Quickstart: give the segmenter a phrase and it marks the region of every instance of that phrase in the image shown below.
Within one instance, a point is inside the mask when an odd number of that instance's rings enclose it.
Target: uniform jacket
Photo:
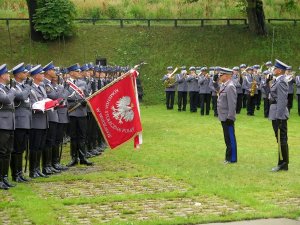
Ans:
[[[294,94],[294,90],[295,78],[292,78],[288,83],[289,89],[288,90],[288,94]]]
[[[175,91],[175,82],[174,85],[173,85],[169,87],[165,87],[165,91]],[[167,74],[163,76],[162,80],[163,82],[167,80],[168,78],[168,74]]]
[[[296,76],[295,80],[297,89],[296,94],[300,94],[300,75],[299,75],[297,76]]]
[[[232,80],[236,88],[237,94],[242,94],[243,92],[242,87],[242,85],[243,79],[241,83],[241,78],[237,75],[233,75],[232,78]]]
[[[182,92],[187,92],[188,88],[188,84],[187,83],[186,78],[185,78],[183,73],[178,74],[176,75],[177,91]]]
[[[55,87],[51,84],[51,81],[45,78],[43,81],[47,95],[47,97],[53,100],[55,100],[59,98],[59,94],[57,88],[53,88]],[[51,110],[47,111],[48,115],[48,121],[51,122],[55,122],[57,123],[59,119],[58,120],[58,116],[57,109],[53,109],[55,110]]]
[[[32,117],[31,103],[30,100],[31,86],[21,83],[16,83],[16,89],[15,87],[16,93],[14,102],[15,106],[15,120],[16,124],[15,125],[16,129],[31,129]]]
[[[35,111],[34,109],[32,112],[32,124],[31,128],[34,129],[47,129],[48,127],[48,119],[47,112]],[[33,104],[38,101],[40,101],[47,98],[47,94],[46,91],[42,85],[37,86],[37,85],[33,83],[31,87],[30,100],[32,104]]]
[[[15,92],[16,92],[14,88],[9,89],[8,87],[0,83],[0,129],[7,130],[14,130],[15,128],[15,119],[14,104]]]
[[[270,102],[269,119],[272,120],[280,119],[284,120],[289,118],[289,114],[287,106],[288,99],[287,101],[288,91],[288,84],[286,80],[284,75],[282,75],[278,77],[274,81],[270,88],[270,92],[269,97]],[[270,103],[275,102],[275,105]]]
[[[217,103],[218,117],[220,121],[225,121],[228,119],[235,121],[236,117],[236,107],[237,97],[236,88],[232,80],[230,80],[225,83],[221,84],[220,88],[219,89],[219,95]],[[218,83],[214,83],[215,87],[217,88]]]
[[[207,77],[203,75],[200,75],[198,79],[199,93],[202,94],[206,94],[211,93],[209,86],[210,78],[211,77]]]
[[[77,93],[70,87],[68,87],[66,91],[68,96],[67,98],[68,104],[69,109],[73,108],[76,105],[82,101],[83,101],[82,97]],[[86,117],[87,115],[87,107],[81,105],[73,111],[69,113],[69,116],[80,117]],[[86,97],[88,93],[87,92],[88,89],[85,82],[80,80],[76,80],[75,83],[76,86],[81,89],[84,93],[84,98]]]
[[[61,106],[57,108],[58,119],[58,123],[69,123],[68,108],[67,98],[68,96],[68,92],[65,90],[63,85],[52,85],[58,90],[59,94],[59,98],[63,98],[64,100],[64,104]]]
[[[198,81],[198,77],[196,77],[192,75],[188,75],[186,79],[188,86],[188,92],[199,92]]]
[[[212,95],[213,96],[217,96],[217,92],[219,89],[220,88],[218,83],[214,83],[213,80],[213,78],[211,78],[209,83],[209,87],[211,91]]]
[[[249,94],[251,89],[252,83],[254,79],[254,76],[250,74],[246,74],[244,77],[243,81],[242,88],[245,89],[245,94]],[[254,94],[257,94],[257,90],[256,93]]]

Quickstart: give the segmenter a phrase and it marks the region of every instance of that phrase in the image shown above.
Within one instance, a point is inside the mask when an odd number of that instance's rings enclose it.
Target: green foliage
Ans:
[[[76,15],[75,6],[71,1],[67,0],[39,0],[39,7],[36,11],[36,13],[34,16],[34,21],[35,25],[34,26],[36,30],[42,32],[44,39],[49,40],[54,40],[62,36],[69,37],[73,35],[73,31],[74,27],[73,28],[74,19]]]

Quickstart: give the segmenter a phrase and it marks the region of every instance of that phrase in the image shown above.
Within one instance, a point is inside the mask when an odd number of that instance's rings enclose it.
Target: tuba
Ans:
[[[169,78],[164,81],[164,86],[167,88],[169,88],[175,85],[176,81],[175,74],[178,69],[177,67],[176,67],[169,77]]]
[[[253,97],[254,96],[257,89],[257,82],[253,77],[253,80],[251,84],[250,92],[250,96]]]

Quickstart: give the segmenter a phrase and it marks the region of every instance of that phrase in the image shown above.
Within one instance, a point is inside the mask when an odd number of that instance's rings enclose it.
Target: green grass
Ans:
[[[233,165],[223,165],[225,146],[221,126],[218,120],[211,115],[202,117],[198,114],[191,114],[187,112],[167,111],[163,105],[142,106],[143,138],[144,142],[140,150],[133,150],[133,143],[129,143],[114,151],[106,151],[104,156],[92,159],[96,164],[103,168],[102,171],[78,175],[65,174],[54,176],[48,179],[37,179],[33,184],[20,184],[8,192],[15,201],[9,203],[5,200],[0,202],[0,208],[9,215],[14,224],[19,224],[25,216],[36,224],[62,224],[58,217],[64,214],[69,221],[78,222],[68,214],[67,206],[75,207],[84,204],[92,204],[96,207],[102,204],[112,203],[121,201],[125,203],[133,201],[156,200],[183,198],[197,198],[205,196],[215,196],[240,206],[253,208],[256,213],[246,213],[240,212],[232,214],[225,212],[221,216],[209,215],[183,218],[174,216],[171,220],[157,219],[141,222],[131,219],[142,209],[133,202],[130,210],[116,205],[114,209],[120,210],[124,218],[130,218],[125,224],[132,222],[136,224],[186,224],[259,218],[281,217],[296,218],[300,216],[299,205],[293,205],[291,201],[285,205],[277,206],[276,203],[284,198],[293,197],[300,198],[299,164],[300,148],[298,131],[300,120],[293,108],[288,125],[288,132],[290,151],[290,168],[288,172],[273,173],[269,171],[277,163],[277,146],[270,121],[263,118],[262,111],[256,113],[255,117],[247,117],[244,110],[237,118],[236,127],[236,133],[238,148],[238,163]],[[64,182],[64,186],[68,186],[70,182],[79,181],[78,186],[82,186],[86,181],[95,182],[109,182],[123,178],[146,177],[156,177],[165,178],[185,184],[188,188],[185,192],[167,192],[151,194],[147,193],[123,195],[96,195],[92,197],[67,198],[61,199],[49,196],[45,199],[41,195],[43,189],[37,188],[46,182]],[[174,208],[172,204],[168,204],[163,209],[171,212]],[[67,162],[69,158],[66,152],[63,161]],[[113,170],[124,165],[124,170]],[[16,214],[17,209],[22,210],[23,214]],[[124,224],[116,220],[112,224]],[[56,185],[52,184],[45,189],[50,189]],[[88,215],[82,214],[78,218],[84,218]],[[72,187],[66,192],[71,193]],[[1,197],[5,192],[0,192]]]
[[[108,59],[108,63],[112,65],[134,65],[145,60],[148,64],[141,69],[141,77],[145,92],[145,104],[154,104],[163,103],[164,99],[163,84],[160,80],[166,71],[166,67],[170,65],[175,66],[213,66],[218,65],[231,67],[245,63],[252,65],[261,64],[271,59],[271,51],[273,26],[269,26],[270,35],[265,37],[257,37],[250,33],[244,25],[192,27],[179,27],[175,28],[170,26],[165,27],[159,26],[148,28],[144,26],[126,25],[123,29],[117,26],[112,26],[81,24],[77,26],[76,36],[69,40],[58,40],[53,42],[43,43],[33,42],[30,49],[29,33],[27,22],[11,22],[10,30],[12,41],[12,49],[11,51],[8,32],[4,21],[0,23],[0,29],[4,31],[0,37],[0,45],[3,50],[0,54],[0,63],[7,63],[10,68],[21,62],[46,64],[53,59],[57,66],[68,66],[77,63],[94,62],[97,54]],[[299,42],[300,30],[294,26],[285,24],[275,26],[275,36],[273,60],[277,58],[293,66],[295,70],[299,67],[300,47]]]
[[[244,0],[226,0],[222,1],[216,0],[208,0],[194,1],[191,3],[185,0],[150,0],[137,0],[133,1],[125,0],[71,0],[75,4],[78,13],[78,17],[109,18],[238,18],[245,17]],[[263,0],[266,18],[298,18],[300,10],[299,3],[297,0],[292,0],[288,1],[282,0]],[[0,0],[1,15],[15,17],[28,17],[26,1],[22,0],[11,1],[9,0]]]

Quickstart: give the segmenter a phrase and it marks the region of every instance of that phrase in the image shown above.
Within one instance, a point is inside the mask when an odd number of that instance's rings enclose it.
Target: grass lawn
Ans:
[[[37,179],[27,184],[20,184],[15,188],[0,192],[0,224],[99,224],[103,223],[120,224],[192,224],[219,221],[226,221],[257,218],[281,217],[296,218],[300,217],[300,153],[299,130],[300,118],[297,114],[295,105],[288,123],[288,132],[290,151],[290,166],[288,172],[273,173],[269,171],[277,163],[277,146],[270,121],[264,118],[261,110],[255,113],[256,117],[247,117],[244,109],[238,117],[236,124],[236,134],[238,146],[238,164],[223,165],[225,147],[220,123],[213,115],[203,116],[187,112],[167,111],[163,105],[153,106],[142,106],[143,137],[144,143],[140,150],[133,150],[133,143],[128,143],[115,151],[107,150],[102,156],[92,159],[96,165],[92,167],[79,166],[59,175],[52,176],[47,179]],[[63,160],[65,164],[69,159],[69,148],[67,145]]]

